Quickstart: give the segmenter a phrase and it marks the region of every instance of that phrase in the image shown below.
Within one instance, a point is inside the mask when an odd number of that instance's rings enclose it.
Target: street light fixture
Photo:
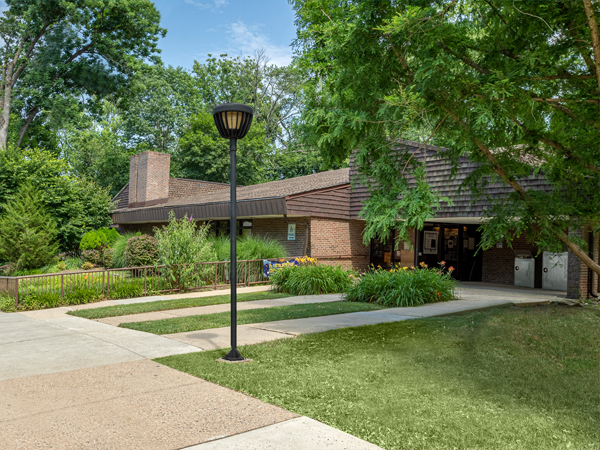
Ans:
[[[247,105],[236,103],[228,103],[214,107],[213,116],[217,128],[222,138],[230,140],[229,148],[230,152],[230,271],[231,293],[231,350],[223,359],[227,361],[243,361],[244,359],[237,349],[237,284],[236,249],[237,227],[236,194],[236,160],[237,140],[245,137],[251,125],[253,116],[253,109]]]

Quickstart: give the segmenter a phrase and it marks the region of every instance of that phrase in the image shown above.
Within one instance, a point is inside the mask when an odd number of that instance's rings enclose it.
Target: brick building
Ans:
[[[462,281],[477,281],[510,285],[514,284],[515,256],[513,250],[530,251],[534,257],[539,249],[522,238],[513,239],[512,250],[504,241],[485,251],[476,251],[481,237],[478,228],[487,203],[484,199],[473,204],[468,193],[458,191],[458,187],[476,165],[466,160],[462,161],[455,176],[450,176],[451,167],[444,158],[442,148],[406,141],[405,150],[427,163],[428,181],[453,202],[453,206],[444,205],[435,218],[428,222],[422,230],[411,233],[411,243],[401,243],[396,251],[390,242],[373,242],[364,246],[362,235],[365,223],[358,215],[369,192],[355,180],[355,190],[351,189],[351,179],[356,176],[356,168],[335,170],[290,179],[237,188],[237,210],[239,232],[272,237],[281,242],[290,256],[310,255],[324,262],[364,271],[369,264],[382,265],[398,264],[410,266],[425,262],[432,266],[443,260],[456,268],[455,276]],[[117,208],[113,214],[113,222],[123,230],[151,233],[154,227],[166,224],[170,210],[178,217],[192,216],[199,221],[209,221],[218,233],[228,234],[229,200],[229,185],[225,184],[169,177],[170,155],[152,152],[131,156],[129,183],[116,195]],[[589,291],[598,293],[598,277],[590,272],[573,254],[568,256],[568,284],[569,297],[587,297]],[[550,189],[541,176],[532,176],[519,181],[527,189]],[[486,186],[487,195],[504,196],[512,189],[497,183]],[[535,288],[542,288],[542,254],[535,257]],[[591,233],[584,230],[583,235],[594,249],[594,259],[598,261],[598,235],[593,243]],[[288,235],[291,224],[296,233]]]

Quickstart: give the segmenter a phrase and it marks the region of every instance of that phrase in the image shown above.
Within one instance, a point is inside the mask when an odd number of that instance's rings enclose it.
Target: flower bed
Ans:
[[[349,270],[345,270],[340,266],[334,266],[319,264],[316,259],[308,257],[297,258],[299,265],[288,263],[279,268],[272,270],[269,277],[274,289],[278,292],[283,292],[295,295],[314,295],[334,293],[341,293],[350,287],[355,277],[355,273]]]
[[[443,260],[438,268],[429,268],[424,262],[417,268],[413,267],[409,268],[397,266],[391,269],[373,268],[368,272],[361,276],[357,280],[346,292],[347,301],[376,303],[392,307],[414,306],[429,303],[452,300],[456,299],[456,280],[452,277],[453,267],[445,267]]]

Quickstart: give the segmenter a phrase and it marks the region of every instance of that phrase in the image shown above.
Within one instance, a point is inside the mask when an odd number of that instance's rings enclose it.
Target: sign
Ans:
[[[288,226],[288,235],[287,240],[292,240],[292,241],[296,240],[296,224],[294,223],[289,223]]]
[[[269,278],[269,275],[272,271],[285,266],[286,265],[292,265],[299,266],[299,260],[293,260],[287,261],[283,259],[274,259],[270,260],[264,259],[263,262],[263,275],[265,278]]]
[[[437,254],[438,252],[437,248],[438,238],[438,232],[434,231],[424,231],[424,247],[423,254]]]

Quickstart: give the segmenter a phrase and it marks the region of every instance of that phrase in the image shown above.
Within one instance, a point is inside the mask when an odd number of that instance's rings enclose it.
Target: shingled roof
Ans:
[[[344,168],[288,179],[269,182],[256,185],[237,187],[238,216],[281,214],[287,214],[286,198],[314,191],[320,191],[350,184],[350,168]],[[169,197],[168,201],[159,205],[134,208],[118,208],[113,214],[113,222],[120,223],[166,220],[169,211],[173,210],[177,216],[192,215],[197,218],[215,218],[228,216],[230,191],[226,188],[213,192],[205,192],[183,197]],[[118,196],[123,197],[122,192]]]
[[[482,217],[484,211],[489,205],[487,197],[505,197],[514,190],[510,187],[501,182],[491,183],[484,187],[483,196],[474,203],[471,192],[465,188],[459,192],[459,188],[469,174],[478,167],[478,163],[469,162],[467,158],[462,157],[459,162],[456,173],[452,176],[452,166],[444,154],[448,149],[441,147],[426,145],[411,141],[403,141],[403,150],[414,154],[415,159],[426,162],[427,183],[434,187],[442,197],[447,197],[453,201],[452,207],[445,203],[441,204],[442,208],[437,212],[437,218]],[[351,196],[351,218],[358,219],[364,201],[370,196],[367,188],[357,183],[356,187]],[[518,181],[526,189],[549,191],[551,187],[542,174],[528,176]],[[357,177],[357,168],[352,166],[351,177]]]

